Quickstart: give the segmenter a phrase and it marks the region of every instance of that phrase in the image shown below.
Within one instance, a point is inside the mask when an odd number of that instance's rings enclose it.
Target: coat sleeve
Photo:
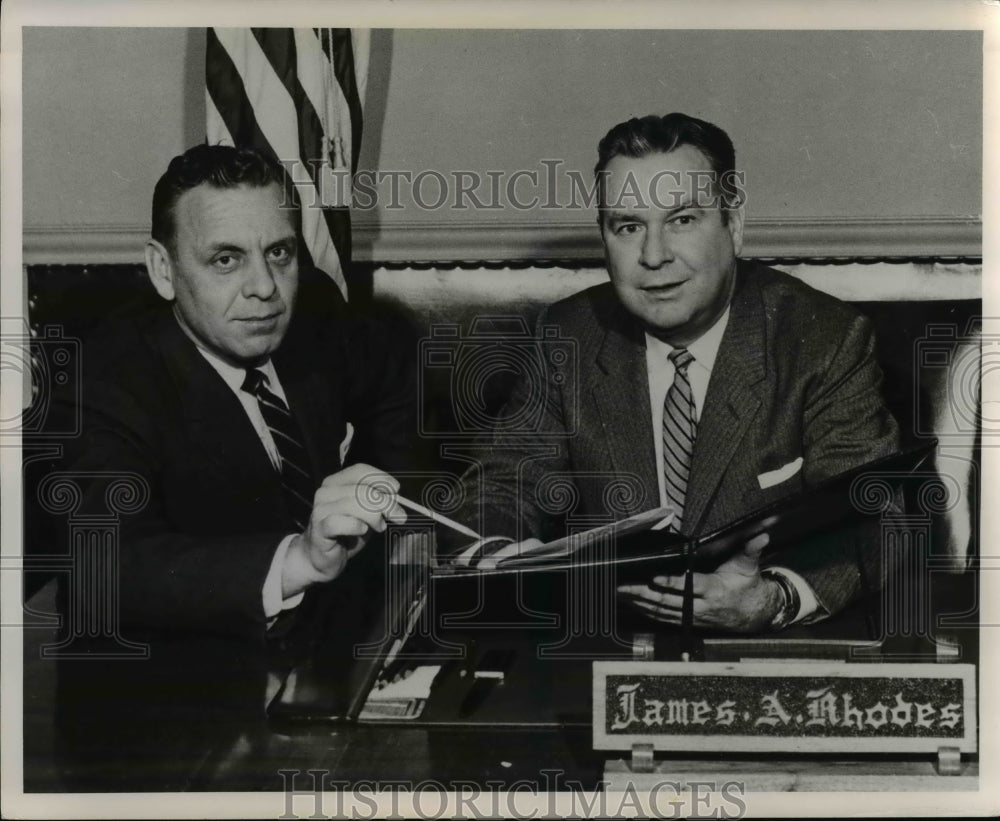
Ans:
[[[89,384],[83,411],[83,435],[69,453],[69,472],[82,490],[80,515],[107,516],[118,492],[115,532],[118,554],[105,552],[101,570],[108,585],[117,585],[120,598],[120,620],[126,630],[133,627],[262,636],[266,627],[262,598],[262,587],[274,553],[284,534],[278,531],[205,536],[192,535],[178,519],[176,508],[164,486],[163,472],[171,447],[151,409],[158,405],[153,396],[142,399],[117,380]],[[103,599],[84,603],[92,617],[104,618],[106,614],[94,613],[93,609],[107,606]]]
[[[875,340],[870,321],[857,315],[845,328],[842,342],[820,364],[806,390],[803,425],[804,477],[806,486],[813,486],[836,475],[897,452],[899,448],[899,428],[885,405],[881,392],[882,374],[874,356]],[[888,569],[883,561],[880,523],[876,520],[865,520],[813,537],[794,548],[776,554],[765,563],[786,567],[801,575],[811,586],[821,607],[831,614],[838,611],[865,589],[876,589],[883,584]]]

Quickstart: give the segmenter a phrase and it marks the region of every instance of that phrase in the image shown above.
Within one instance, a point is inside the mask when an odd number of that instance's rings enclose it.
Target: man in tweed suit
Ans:
[[[543,386],[523,380],[509,399],[509,408],[543,407],[536,440],[550,446],[547,455],[532,454],[507,433],[495,431],[480,454],[479,474],[468,478],[481,492],[467,518],[482,514],[481,531],[547,539],[559,535],[560,521],[546,513],[534,489],[553,473],[573,476],[579,496],[577,513],[608,514],[605,487],[592,477],[630,475],[642,490],[631,503],[631,513],[666,503],[677,511],[676,528],[683,534],[704,534],[778,499],[898,450],[898,428],[882,401],[872,330],[867,320],[850,307],[776,270],[739,260],[744,223],[742,193],[734,183],[735,152],[727,134],[710,123],[677,113],[631,120],[614,127],[600,143],[597,169],[601,230],[611,282],[588,289],[549,308],[539,321],[576,343],[574,363],[550,367]],[[841,609],[867,586],[880,584],[879,543],[869,532],[852,531],[774,554],[760,567],[761,538],[711,573],[694,575],[694,625],[743,633],[776,630],[798,621],[818,620]],[[619,594],[654,620],[673,624],[681,621],[683,577],[661,576],[647,584],[620,586]]]

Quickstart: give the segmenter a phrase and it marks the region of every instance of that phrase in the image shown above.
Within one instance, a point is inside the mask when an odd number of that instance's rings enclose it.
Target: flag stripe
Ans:
[[[351,169],[356,169],[360,151],[362,128],[362,109],[355,78],[353,47],[349,29],[329,29],[330,46],[325,50],[328,55],[332,55],[333,68],[339,85],[347,102],[350,112],[351,138]]]
[[[206,84],[205,94],[207,133],[219,135],[223,143],[229,145],[233,145],[234,141],[225,122],[216,105],[209,88]]]
[[[329,161],[321,167],[327,178],[319,181],[322,192],[324,183],[333,187],[332,168],[353,172],[356,168],[348,168],[348,162],[344,161],[341,142],[346,142],[350,155],[351,135],[343,132],[343,121],[352,116],[338,84],[331,80],[331,63],[323,51],[318,36],[309,29],[295,29],[295,40],[298,57],[298,78],[304,92],[311,102],[328,140],[325,145],[321,139],[313,156],[323,156]],[[350,173],[342,175],[333,190],[341,189],[343,193],[337,198],[327,197],[326,202],[350,206],[351,198]]]
[[[305,93],[297,77],[296,44],[291,32],[285,29],[251,29],[253,34],[279,80],[293,102],[297,123],[297,151],[295,159],[300,161],[314,184],[318,184],[316,163],[305,162],[305,158],[322,158],[323,140],[323,128],[312,102]]]
[[[212,120],[208,119],[209,141],[252,146],[278,159],[276,147],[265,133],[254,114],[255,110],[247,94],[244,78],[246,72],[241,72],[232,54],[243,54],[241,65],[245,63],[245,48],[241,49],[238,30],[224,29],[221,38],[216,30],[209,29],[207,41],[206,70],[206,92],[213,100],[228,133],[212,133]],[[316,228],[320,221],[312,207],[302,209],[302,231],[305,248],[300,264],[305,267],[316,265],[326,271],[336,282],[346,297],[346,284],[342,277],[339,259],[330,260],[328,249],[332,242],[328,236],[317,235]],[[312,203],[316,196],[303,184],[286,177],[286,189],[293,185],[300,190],[300,202]]]
[[[315,213],[310,213],[311,247],[324,247],[331,241],[338,260],[351,259],[350,214],[345,208],[335,208],[326,198],[335,192],[334,183],[323,184],[322,176],[329,173],[328,163],[305,162],[304,158],[325,158],[324,129],[311,98],[300,81],[299,65],[311,63],[308,59],[298,60],[298,43],[308,48],[309,32],[296,34],[286,29],[252,29],[253,34],[280,81],[294,103],[298,127],[298,158],[314,184],[318,202],[325,206],[321,224]],[[312,57],[323,57],[317,50]]]
[[[351,254],[350,188],[349,177],[359,155],[362,121],[357,79],[353,75],[352,31],[345,29],[325,37],[335,55],[324,54],[323,36],[308,29],[209,29],[206,56],[206,103],[209,140],[259,148],[287,164],[301,204],[303,242],[308,252],[303,256],[330,275],[347,297],[347,285],[342,271]],[[347,152],[351,166],[343,176],[334,176],[333,159]],[[367,35],[358,38],[365,43],[365,58],[367,66]]]
[[[332,41],[326,29],[313,30],[314,39],[317,45],[316,62],[321,68],[325,86],[329,92],[325,95],[327,133],[331,141],[332,152],[331,161],[335,167],[356,170],[356,162],[351,161],[354,157],[354,140],[350,124],[354,115],[335,72],[334,63],[330,55]]]
[[[323,127],[327,127],[330,91],[326,86],[325,79],[327,75],[325,71],[326,61],[321,49],[319,40],[313,31],[302,29],[294,29],[293,34],[297,57],[296,62],[297,78]]]
[[[346,168],[346,164],[337,163],[336,151],[332,151],[334,139],[340,132],[340,117],[349,115],[347,111],[340,111],[337,101],[339,90],[335,83],[328,82],[330,76],[329,61],[323,52],[318,38],[313,31],[306,29],[296,29],[294,35],[297,57],[297,69],[298,81],[303,93],[309,101],[316,116],[316,125],[319,131],[313,150],[305,152],[306,156],[323,157],[326,161],[321,169],[328,174],[332,168]],[[345,175],[347,184],[342,204],[350,204],[350,192],[349,175]]]
[[[210,28],[207,32],[206,65],[206,88],[207,134],[210,144],[251,145],[275,157],[274,150],[261,130],[254,113],[254,109],[247,94],[243,79],[215,31]],[[311,267],[314,262],[307,242],[299,262],[302,266]],[[290,195],[293,185],[291,179],[286,178],[286,190]]]
[[[253,112],[266,143],[278,158],[297,156],[296,116],[292,102],[259,45],[254,36],[246,36],[240,29],[216,29],[219,42],[228,54],[243,81],[248,94],[255,100],[266,100],[266,105],[253,105]],[[247,100],[251,106],[254,100]]]
[[[354,73],[359,101],[363,112],[366,100],[371,35],[369,29],[351,29],[351,39],[354,58]]]
[[[254,96],[268,103],[256,107],[264,143],[274,156],[293,160],[298,158],[297,120],[293,103],[267,59],[255,37],[247,36],[237,29],[224,29],[218,32],[220,42],[232,59],[237,71],[244,79],[244,83],[253,90]],[[322,209],[315,207],[320,199],[311,175],[298,173],[294,181],[300,195],[303,238],[317,266],[333,278],[346,296],[347,292],[339,256],[325,221],[319,214]]]
[[[207,38],[206,73],[207,77],[206,90],[212,98],[231,139],[237,144],[261,147],[269,144],[258,124],[242,78],[228,52],[216,35],[216,30],[209,28]]]

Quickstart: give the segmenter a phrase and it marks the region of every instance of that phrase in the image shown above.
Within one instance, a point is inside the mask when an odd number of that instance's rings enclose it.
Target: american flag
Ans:
[[[350,224],[351,180],[357,166],[362,134],[362,104],[365,94],[369,53],[369,31],[348,29],[214,28],[208,30],[206,57],[207,142],[252,147],[275,156],[290,170],[302,206],[302,233],[311,263],[334,279],[346,299],[348,292],[345,272],[351,258],[351,228]]]

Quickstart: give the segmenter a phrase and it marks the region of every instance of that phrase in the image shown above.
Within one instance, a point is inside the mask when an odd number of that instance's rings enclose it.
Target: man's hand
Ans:
[[[490,570],[495,569],[499,561],[527,552],[544,544],[538,539],[533,537],[522,541],[504,546],[489,556],[479,560],[475,567],[481,570]]]
[[[401,523],[407,521],[405,512],[394,500],[400,484],[392,476],[368,465],[356,464],[327,477],[315,494],[309,523],[304,532],[294,537],[288,549],[282,573],[282,592],[284,599],[293,596],[313,584],[332,580],[342,573],[349,559],[362,549],[373,531],[382,533],[389,522]]]
[[[781,608],[781,594],[777,584],[761,577],[759,570],[759,555],[769,540],[766,533],[748,541],[742,551],[709,574],[695,573],[693,577],[693,618],[695,626],[746,633],[765,631]],[[628,598],[631,604],[657,621],[674,624],[681,624],[685,579],[683,575],[655,577],[650,585],[623,585],[618,587],[618,593]]]

